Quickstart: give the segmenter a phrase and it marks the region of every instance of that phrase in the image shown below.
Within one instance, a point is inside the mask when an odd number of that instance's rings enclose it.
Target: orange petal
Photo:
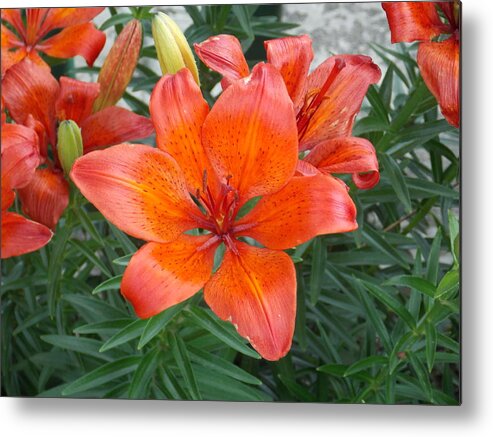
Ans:
[[[49,69],[42,67],[33,62],[30,58],[26,57],[19,63],[11,67],[6,73],[2,83],[2,95],[5,105],[15,122],[21,124],[27,124],[29,114],[42,123],[53,145],[56,141],[56,130],[55,103],[59,90],[59,86],[56,80],[51,74]]]
[[[187,299],[199,291],[210,278],[214,262],[214,254],[219,240],[212,236],[192,236],[184,234],[171,243],[148,243],[138,250],[136,254],[132,257],[123,277],[121,287],[122,295],[131,302],[139,318],[147,318],[155,315],[166,309]]]
[[[98,82],[101,86],[101,92],[94,105],[95,112],[116,104],[120,99],[124,93],[131,79],[139,58],[140,49],[142,44],[142,26],[139,20],[134,19],[127,23],[116,39],[105,60],[98,76]]]
[[[394,2],[382,3],[382,7],[386,13],[391,33],[391,43],[403,42],[424,41],[429,40],[447,31],[447,27],[441,21],[436,9],[436,2],[427,2]]]
[[[51,239],[53,234],[51,230],[41,224],[35,222],[27,219],[17,214],[9,212],[3,212],[1,222],[1,259],[17,256],[37,250],[47,244]]]
[[[281,76],[275,68],[267,64],[257,64],[250,76],[235,82],[223,92],[206,118],[202,131],[204,147],[218,176],[223,180],[229,177],[229,183],[238,190],[241,204],[253,197],[273,193],[282,188],[294,173],[298,158],[297,129],[293,106]]]
[[[220,34],[222,35],[213,36],[198,44],[194,44],[194,48],[197,55],[210,69],[219,73],[224,77],[223,88],[224,89],[236,80],[245,77],[249,75],[249,68],[243,53],[239,40],[234,35]]]
[[[21,9],[5,9],[1,8],[1,19],[4,20],[14,27],[17,32],[18,36],[22,37],[24,39],[26,38],[25,27],[22,20]]]
[[[325,140],[350,135],[355,117],[359,111],[369,86],[379,81],[381,74],[379,67],[373,63],[370,57],[359,55],[343,55],[330,57],[309,75],[307,89],[309,95],[321,89],[338,59],[342,60],[345,65],[339,73],[325,95],[322,102],[316,111],[311,117],[305,132],[300,140],[300,150],[306,150]]]
[[[12,48],[17,46],[19,41],[18,37],[10,30],[3,24],[1,24],[1,47],[4,48]]]
[[[95,60],[103,48],[106,40],[106,35],[102,32],[96,29],[92,23],[84,23],[65,28],[63,31],[47,39],[36,46],[37,50],[42,51],[51,56],[59,58],[71,58],[78,55],[83,56],[89,66],[92,66]]]
[[[182,232],[198,227],[193,216],[201,213],[190,197],[182,173],[177,164],[169,155],[150,146],[129,144],[122,144],[103,150],[95,151],[83,156],[76,161],[71,172],[71,177],[84,196],[98,208],[106,218],[126,233],[144,240],[165,243],[175,240]]]
[[[25,126],[13,124],[3,124],[1,131],[1,168],[2,184],[12,189],[24,187],[30,182],[34,175],[35,170],[40,162],[38,146],[38,137],[35,131]]]
[[[54,229],[69,202],[69,186],[61,171],[53,170],[49,168],[37,169],[30,183],[23,188],[18,190],[19,198],[22,204],[22,211],[32,219],[37,222],[41,223],[52,229]]]
[[[92,108],[95,100],[99,93],[100,87],[99,83],[90,83],[81,81],[67,77],[60,77],[60,93],[55,106],[58,120],[72,120],[79,125],[92,113]]]
[[[197,189],[202,190],[204,171],[207,171],[208,177],[214,175],[209,161],[202,146],[201,135],[202,126],[209,111],[208,104],[203,98],[199,87],[194,80],[192,75],[188,69],[182,69],[177,74],[164,76],[157,84],[152,93],[150,101],[150,112],[156,131],[157,144],[160,149],[171,154],[179,164],[184,173],[190,192],[195,194]]]
[[[40,33],[44,35],[51,30],[58,29],[81,24],[86,23],[91,20],[104,11],[105,7],[86,7],[82,8],[48,8],[48,12],[46,18],[43,23]]]
[[[280,191],[272,195],[263,197],[257,204],[250,213],[237,222],[234,230],[237,235],[244,235],[252,237],[270,249],[288,249],[303,243],[318,235],[353,231],[357,228],[356,217],[356,208],[343,182],[328,175],[319,174],[312,176],[303,176],[293,177],[289,183]]]
[[[83,143],[85,152],[98,148],[118,144],[123,142],[146,138],[152,134],[154,130],[152,122],[148,118],[136,114],[129,110],[123,108],[112,106],[95,113],[86,118],[80,125],[82,132]]]
[[[204,295],[206,302],[221,319],[230,321],[234,324],[240,335],[248,339],[261,356],[268,360],[277,360],[287,354],[291,345],[295,322],[296,306],[296,278],[294,265],[288,255],[282,252],[253,247],[241,242],[237,242],[238,256],[228,249],[220,267],[205,286]]]
[[[431,42],[421,43],[418,48],[417,61],[424,80],[431,93],[435,96],[440,106],[441,111],[446,120],[455,127],[459,127],[459,42],[454,35],[452,37],[442,42]]]
[[[377,184],[379,180],[379,168],[375,150],[372,144],[366,139],[353,137],[342,137],[323,142],[314,147],[304,159],[324,173],[328,174],[335,173],[348,173],[353,174],[353,179],[357,187],[361,189],[367,189],[371,188]]]
[[[312,40],[307,34],[295,37],[278,38],[264,43],[266,49],[268,62],[278,69],[282,76],[286,85],[289,94],[296,108],[300,106],[304,97],[306,81],[310,65],[313,59]]]
[[[27,54],[24,48],[19,49],[14,51],[8,50],[7,48],[2,46],[1,51],[1,78],[3,78],[7,70],[25,58]],[[2,37],[3,39],[3,34]]]

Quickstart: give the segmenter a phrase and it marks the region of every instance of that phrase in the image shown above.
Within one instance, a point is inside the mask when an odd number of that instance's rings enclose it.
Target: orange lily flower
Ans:
[[[16,256],[35,251],[48,243],[52,236],[52,232],[46,226],[27,219],[19,214],[7,211],[13,203],[15,198],[14,189],[21,188],[29,184],[39,163],[38,139],[35,131],[24,126],[19,125],[2,123],[1,142],[1,258]]]
[[[297,127],[293,106],[280,75],[271,65],[258,64],[249,77],[234,82],[219,98],[213,108],[209,108],[189,70],[183,69],[174,75],[166,75],[158,82],[151,96],[150,109],[157,136],[157,149],[148,146],[123,144],[87,154],[76,161],[70,176],[85,196],[115,225],[132,236],[148,241],[132,258],[124,274],[121,287],[122,293],[132,304],[139,318],[150,317],[190,297],[203,288],[205,301],[221,319],[230,321],[263,357],[269,360],[277,360],[289,351],[294,330],[296,307],[296,277],[293,262],[283,250],[295,246],[320,234],[351,231],[357,228],[355,207],[344,185],[330,175],[295,176],[298,157]],[[218,270],[213,274],[214,255],[220,243],[225,245],[225,255]],[[262,196],[251,211],[242,217],[240,211],[250,199]],[[251,246],[239,237],[252,237],[265,247]],[[200,235],[189,234],[192,229],[203,229]]]
[[[381,76],[380,70],[369,57],[360,55],[342,55],[329,57],[310,74],[309,69],[313,59],[312,42],[308,35],[270,40],[265,42],[268,63],[272,64],[281,73],[295,109],[296,114],[300,151],[314,150],[304,159],[324,173],[336,172],[353,174],[353,179],[358,188],[372,188],[379,180],[378,164],[375,151],[371,143],[364,139],[351,137],[354,120],[361,107],[363,99],[370,85],[378,82]],[[218,35],[194,46],[197,55],[211,69],[223,75],[222,85],[225,89],[233,82],[249,74],[249,69],[238,40],[232,35]],[[318,159],[308,158],[313,152]],[[301,168],[306,168],[303,163]]]
[[[64,120],[72,120],[81,128],[84,148],[84,153],[95,149],[149,136],[153,131],[152,123],[148,118],[137,115],[126,109],[114,106],[107,107],[97,112],[93,111],[94,103],[99,94],[100,84],[83,82],[67,77],[61,77],[59,83],[52,75],[50,70],[39,66],[28,58],[8,69],[2,82],[3,99],[11,117],[17,123],[32,127],[37,131],[40,138],[40,149],[42,162],[46,163],[48,167],[37,169],[29,185],[18,191],[24,212],[33,219],[53,229],[68,204],[69,196],[69,186],[63,175],[57,153],[57,124]],[[53,149],[54,163],[48,156],[48,144]]]
[[[454,2],[390,2],[381,4],[386,13],[390,28],[392,43],[420,41],[417,56],[417,62],[424,81],[430,91],[437,100],[444,118],[453,126],[459,127],[459,52],[460,48],[459,33],[459,4]],[[434,39],[444,34],[450,35],[447,39],[440,41]],[[438,12],[440,9],[447,21],[442,21]]]
[[[26,57],[43,66],[49,68],[40,56],[39,52],[58,58],[71,58],[77,55],[82,55],[91,67],[104,45],[106,38],[105,34],[97,29],[89,21],[102,12],[105,7],[96,7],[94,8],[41,8],[15,9],[2,9],[1,18],[4,23],[1,24],[2,55],[8,54],[5,58],[2,56],[2,77],[6,70]],[[23,11],[25,11],[25,21],[23,17]],[[54,30],[59,32],[53,35]]]

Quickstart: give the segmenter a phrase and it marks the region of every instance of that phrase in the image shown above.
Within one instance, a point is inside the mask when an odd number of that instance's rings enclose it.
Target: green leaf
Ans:
[[[383,123],[388,123],[388,115],[387,110],[383,101],[375,86],[371,85],[368,89],[366,96],[377,116]]]
[[[147,388],[158,364],[160,353],[158,349],[156,348],[147,353],[142,359],[137,368],[133,376],[128,393],[128,397],[131,399],[145,399],[149,397],[146,396]]]
[[[178,314],[179,314],[185,305],[185,301],[172,307],[164,311],[159,314],[148,319],[147,323],[142,334],[138,344],[138,349],[140,350],[165,328],[170,321]]]
[[[437,329],[432,323],[426,322],[425,325],[425,336],[426,344],[425,348],[426,354],[426,359],[428,371],[430,373],[432,372],[434,365],[436,352],[437,342]]]
[[[228,329],[222,323],[217,320],[206,311],[200,308],[196,307],[187,310],[186,313],[194,323],[206,330],[223,342],[235,350],[253,358],[260,359],[260,355],[256,352],[244,344],[243,340]]]
[[[186,385],[193,400],[200,400],[202,399],[192,367],[189,355],[184,342],[180,337],[170,334],[169,336],[171,348],[171,351],[178,366],[178,368],[184,379]]]
[[[63,296],[63,300],[68,301],[76,310],[84,310],[91,315],[94,320],[116,319],[128,317],[128,313],[117,308],[98,298],[73,294],[67,294]]]
[[[422,278],[414,276],[406,275],[399,275],[391,278],[382,285],[396,285],[409,287],[426,295],[433,298],[435,297],[435,286],[430,282]]]
[[[100,269],[106,276],[111,277],[112,273],[109,270],[104,264],[88,246],[80,241],[73,239],[69,242],[78,249],[80,253],[84,254],[89,261],[96,267]]]
[[[94,357],[99,359],[108,361],[112,360],[116,356],[109,354],[102,354],[99,350],[101,346],[102,342],[98,340],[87,338],[65,335],[54,335],[45,335],[41,336],[42,340],[52,345],[63,349],[77,352]]]
[[[458,270],[454,268],[446,273],[442,278],[436,290],[435,298],[438,299],[443,297],[447,295],[450,295],[454,293],[458,290],[459,286],[460,275]]]
[[[259,379],[232,363],[223,359],[219,356],[207,352],[190,346],[188,349],[191,361],[201,365],[219,374],[223,374],[239,381],[255,385],[261,385],[262,383]]]
[[[406,212],[411,212],[412,208],[411,200],[409,192],[402,172],[399,166],[394,159],[390,156],[384,153],[379,155],[380,159],[384,166],[385,173],[389,179],[394,190],[398,198],[403,204]]]
[[[62,394],[64,396],[69,396],[73,394],[91,389],[97,387],[126,375],[135,370],[141,361],[141,357],[130,356],[132,357],[126,357],[110,363],[105,364],[79,378],[63,389]]]
[[[311,304],[316,305],[320,295],[321,287],[324,282],[325,272],[325,268],[327,257],[327,250],[323,240],[321,237],[313,238],[312,251],[312,264],[310,274],[310,290]]]
[[[383,356],[369,356],[358,361],[358,362],[354,363],[347,368],[343,375],[345,378],[366,369],[370,368],[376,365],[377,366],[388,365],[388,358]]]
[[[440,265],[440,258],[441,244],[442,236],[440,231],[437,231],[430,250],[427,261],[427,272],[426,274],[427,280],[433,284],[437,283],[438,276]]]
[[[409,265],[402,255],[383,238],[383,233],[376,231],[369,226],[366,226],[363,230],[363,237],[366,242],[388,256],[405,269],[409,269]]]
[[[115,15],[106,20],[99,28],[102,32],[103,31],[113,26],[115,26],[119,24],[125,24],[131,20],[132,18],[133,20],[133,14],[120,13],[117,15]]]
[[[120,287],[123,275],[117,275],[119,276],[112,277],[106,280],[100,284],[93,290],[92,294],[97,294],[107,290],[120,289]]]
[[[48,305],[48,309],[51,317],[53,317],[55,312],[56,302],[59,293],[60,279],[62,274],[63,264],[63,260],[65,249],[72,231],[71,224],[68,219],[64,226],[59,225],[51,244],[52,248],[49,261],[48,270],[47,293]]]
[[[126,255],[113,260],[113,263],[118,265],[127,266],[130,261],[131,257],[132,259],[133,254],[128,254],[130,255]]]
[[[126,343],[141,335],[147,323],[147,320],[136,319],[124,328],[114,335],[101,346],[100,351],[103,352],[125,343]]]
[[[420,386],[430,402],[434,402],[433,396],[433,392],[430,381],[424,366],[419,358],[414,354],[409,354],[409,360],[414,371],[418,379]]]
[[[76,334],[93,334],[106,335],[110,333],[113,334],[115,330],[116,332],[122,329],[134,320],[129,318],[120,319],[108,320],[102,322],[98,322],[86,324],[78,327],[72,331]]]
[[[363,282],[363,283],[368,291],[381,302],[394,312],[413,330],[416,328],[416,322],[412,316],[402,304],[401,304],[393,297],[383,289],[375,285],[368,282]]]

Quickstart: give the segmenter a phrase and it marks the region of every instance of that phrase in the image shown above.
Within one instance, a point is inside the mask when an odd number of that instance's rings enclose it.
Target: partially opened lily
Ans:
[[[19,214],[8,211],[15,199],[14,189],[22,188],[28,184],[33,177],[40,160],[38,146],[38,138],[35,131],[24,126],[19,125],[2,123],[1,134],[1,258],[7,258],[24,254],[37,250],[49,242],[52,236],[52,232],[46,226],[27,219]]]
[[[328,58],[311,73],[309,71],[313,56],[311,39],[306,35],[295,37],[288,37],[265,41],[267,60],[281,73],[295,109],[296,115],[300,151],[313,150],[319,157],[323,155],[332,163],[338,162],[337,173],[353,173],[353,178],[358,188],[370,188],[379,182],[378,164],[373,146],[366,140],[351,137],[353,124],[369,86],[377,82],[381,76],[380,70],[369,57],[360,55],[339,55]],[[226,88],[235,81],[249,74],[249,69],[238,40],[232,35],[217,35],[199,44],[195,44],[195,50],[200,59],[210,68],[223,75],[222,87]],[[319,171],[328,172],[329,165],[319,166]],[[342,165],[341,157],[347,160],[347,165]],[[312,159],[311,164],[317,165]]]
[[[114,106],[107,107],[97,112],[93,111],[94,102],[98,96],[100,88],[99,83],[89,83],[62,76],[59,82],[54,78],[49,70],[39,66],[28,58],[8,69],[2,82],[2,92],[5,106],[16,123],[32,127],[36,130],[40,138],[41,160],[47,167],[38,169],[29,185],[18,191],[24,211],[27,215],[51,228],[55,227],[69,200],[69,188],[60,164],[57,151],[57,125],[64,120],[73,120],[81,129],[84,152],[126,141],[148,137],[153,131],[152,123],[148,118],[137,115],[126,109]],[[49,145],[52,149],[53,161],[49,157]]]
[[[150,317],[188,298],[204,287],[205,301],[221,319],[230,321],[265,359],[276,360],[288,353],[293,335],[296,307],[296,277],[293,263],[284,250],[304,242],[320,234],[351,231],[356,228],[355,207],[343,183],[328,175],[295,176],[298,158],[297,128],[293,106],[280,75],[271,65],[258,64],[249,77],[234,82],[220,97],[210,110],[189,70],[183,69],[174,75],[166,75],[158,82],[151,96],[150,109],[157,136],[157,149],[148,146],[123,144],[87,154],[76,161],[70,176],[85,196],[115,225],[132,236],[148,241],[132,258],[124,274],[121,289],[141,318]],[[213,272],[215,251],[222,244],[226,245],[224,257],[217,271]],[[259,197],[258,202],[249,213],[241,217],[242,207],[250,200]],[[252,237],[265,247],[251,246],[240,237]],[[189,231],[202,230],[193,235]]]
[[[435,96],[445,119],[453,126],[459,127],[459,54],[460,47],[459,34],[459,2],[390,2],[381,4],[387,15],[391,33],[391,43],[419,41],[417,60],[423,79],[431,93]],[[445,40],[437,40],[442,35],[449,35]],[[439,11],[443,14],[444,19],[440,18]]]
[[[2,9],[1,14],[2,23],[1,28],[2,50],[9,53],[4,60],[2,56],[2,75],[6,70],[26,57],[46,68],[50,68],[39,55],[39,52],[58,58],[71,58],[77,55],[82,55],[91,67],[104,45],[106,38],[105,34],[97,29],[90,21],[104,10],[104,6],[94,8],[41,8],[15,9]],[[22,16],[25,10],[25,17]]]

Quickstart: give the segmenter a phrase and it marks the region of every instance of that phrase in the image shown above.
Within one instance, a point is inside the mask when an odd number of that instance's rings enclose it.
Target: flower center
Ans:
[[[231,228],[238,211],[238,191],[229,184],[231,176],[226,177],[226,183],[221,183],[218,190],[218,194],[214,195],[211,191],[207,181],[207,171],[203,172],[203,187],[201,191],[197,189],[196,198],[204,210],[208,221],[211,225],[208,229],[226,241],[231,238],[230,233]]]
[[[345,61],[336,57],[334,65],[322,86],[307,93],[304,104],[297,114],[297,118],[298,138],[301,139],[304,135],[311,119],[320,106],[329,89],[341,71],[345,66]]]

